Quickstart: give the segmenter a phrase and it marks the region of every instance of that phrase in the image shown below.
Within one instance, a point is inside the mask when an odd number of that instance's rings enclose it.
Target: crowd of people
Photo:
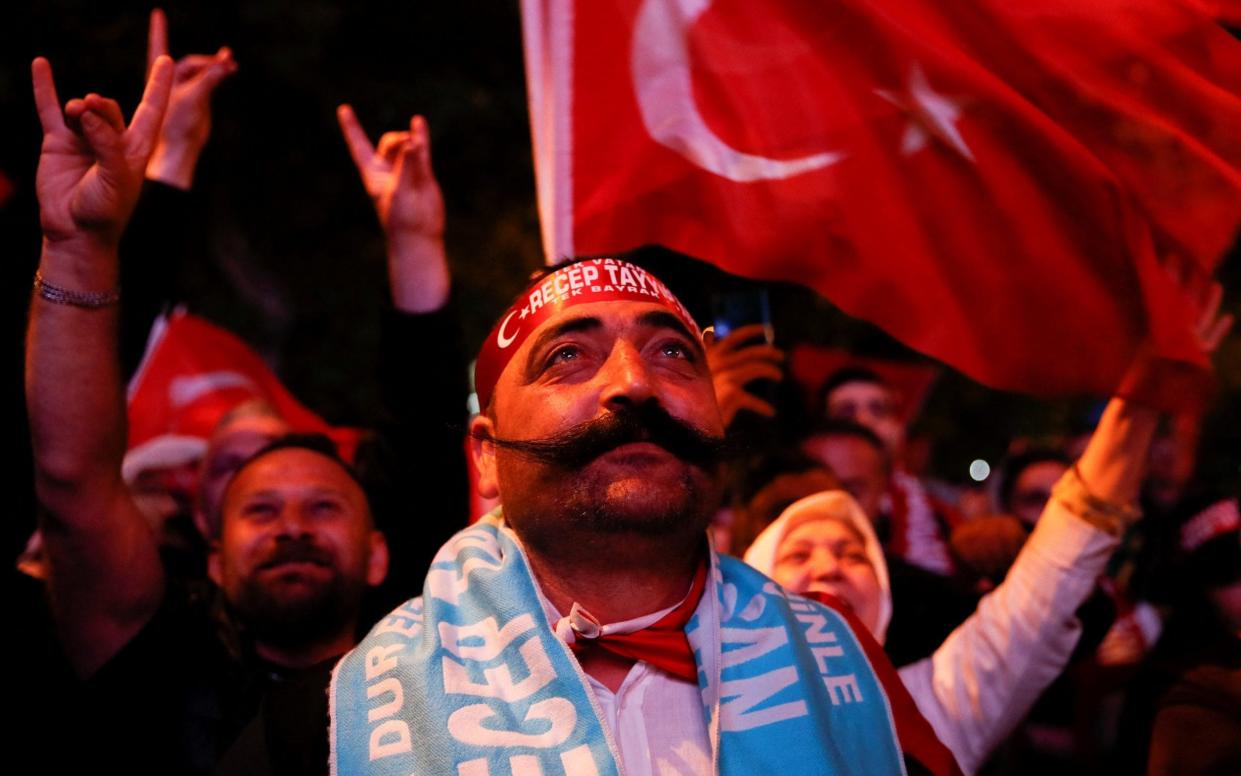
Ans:
[[[580,257],[540,272],[496,320],[473,365],[477,412],[467,419],[468,357],[459,343],[443,236],[445,216],[423,117],[373,141],[347,104],[337,112],[342,134],[385,235],[391,305],[383,321],[382,423],[348,451],[255,397],[220,412],[185,482],[159,475],[168,462],[127,460],[126,389],[120,342],[122,239],[136,211],[191,187],[209,133],[211,92],[238,70],[230,50],[170,59],[164,16],[153,12],[146,91],[128,123],[118,103],[96,93],[61,102],[48,60],[33,62],[34,101],[44,133],[36,185],[44,240],[30,308],[25,381],[40,509],[37,535],[21,561],[49,627],[29,626],[47,693],[39,708],[61,715],[74,743],[42,754],[68,764],[114,762],[134,772],[195,773],[965,773],[1119,772],[1236,773],[1241,767],[1241,527],[1237,494],[1187,488],[1188,474],[1155,493],[1148,473],[1169,425],[1156,409],[1113,397],[1086,441],[1050,448],[1015,445],[987,509],[968,508],[908,466],[903,396],[876,371],[848,366],[827,379],[799,431],[742,438],[739,426],[781,414],[762,385],[786,380],[783,355],[755,325],[715,338],[649,270],[623,257]],[[1216,287],[1193,326],[1209,354],[1229,330]],[[470,480],[477,497],[500,505],[471,524]]]

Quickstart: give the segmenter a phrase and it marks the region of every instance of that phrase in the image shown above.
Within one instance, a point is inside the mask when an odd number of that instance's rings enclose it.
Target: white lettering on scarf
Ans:
[[[581,745],[561,753],[560,758],[565,773],[569,776],[598,776],[598,771],[588,745]],[[513,755],[509,760],[509,769],[512,776],[543,776],[543,771],[539,759],[531,755]],[[457,776],[490,776],[488,761],[480,758],[462,763],[458,766]]]
[[[396,718],[404,702],[404,693],[399,677],[383,675],[396,669],[399,663],[395,653],[404,648],[399,644],[375,646],[368,650],[365,657],[366,695],[369,702],[380,698],[380,704],[368,707],[367,718],[370,723],[380,723],[372,728],[369,738],[369,759],[373,761],[388,756],[410,752],[412,744],[408,723]],[[392,696],[387,700],[383,700],[385,696]]]
[[[833,705],[856,703],[863,701],[856,677],[853,673],[834,675],[828,664],[829,659],[844,657],[844,649],[839,646],[837,637],[834,631],[826,630],[827,618],[809,602],[803,599],[789,598],[789,604],[797,619],[806,626],[805,631],[806,639],[814,656],[829,697]]]
[[[753,677],[722,679],[720,687],[722,729],[727,732],[748,730],[807,715],[809,710],[804,700],[791,701],[760,709],[756,708],[798,681],[797,667],[786,665]],[[746,673],[743,667],[788,644],[788,631],[780,626],[751,628],[721,627],[722,659],[722,670]],[[760,599],[767,593],[759,593],[744,607],[740,621],[745,621],[763,609],[765,605]]]
[[[534,618],[526,612],[500,626],[496,617],[488,617],[472,624],[460,625],[444,622],[438,624],[440,639],[446,654],[441,661],[445,693],[489,698],[510,705],[525,700],[554,681],[557,675],[538,635]],[[577,722],[576,710],[570,700],[560,697],[551,697],[530,704],[523,719],[525,730],[504,730],[505,722],[520,717],[516,709],[499,710],[488,703],[471,704],[453,712],[448,721],[449,732],[457,740],[470,745],[494,747],[525,746],[543,748],[559,746],[572,734]],[[522,678],[515,681],[514,666]],[[515,642],[528,635],[519,645]],[[527,732],[544,728],[542,732]]]
[[[484,534],[466,532],[457,535],[437,555],[426,579],[426,589],[432,597],[456,606],[461,596],[469,590],[469,577],[472,572],[479,569],[496,572],[501,570],[501,560],[496,551],[495,541]],[[471,550],[482,551],[486,557],[463,557],[465,552]],[[436,567],[444,561],[452,561],[454,568]]]

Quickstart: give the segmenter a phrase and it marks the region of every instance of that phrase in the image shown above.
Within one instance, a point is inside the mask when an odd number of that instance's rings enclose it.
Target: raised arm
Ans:
[[[429,129],[423,116],[413,116],[408,131],[384,133],[377,146],[373,146],[351,107],[343,104],[337,114],[346,143],[375,209],[385,235],[391,295],[396,309],[410,313],[429,313],[441,308],[448,302],[450,278],[443,240],[445,213],[441,191],[432,171]]]
[[[428,126],[421,116],[412,117],[408,131],[385,133],[374,147],[351,108],[343,104],[337,112],[342,132],[385,235],[391,297],[395,309],[383,315],[378,379],[381,399],[376,438],[362,466],[382,529],[386,532],[394,561],[382,594],[396,603],[417,594],[436,549],[468,521],[468,476],[462,442],[466,420],[467,370],[457,317],[449,303],[450,279],[444,244],[445,208],[431,165]],[[410,494],[418,494],[416,505],[410,502]]]
[[[1081,633],[1076,611],[1095,588],[1096,582],[1125,530],[1139,517],[1136,501],[1159,418],[1158,410],[1116,397],[1109,404],[1079,461],[1058,483],[1033,532],[1002,584],[981,600],[975,613],[950,636],[931,658],[904,667],[899,672],[921,710],[967,774],[974,772],[1028,711],[1040,694],[1063,670]],[[1221,290],[1214,288],[1196,328],[1200,344],[1208,354],[1214,350],[1231,324],[1229,316],[1217,319]]]
[[[62,113],[49,62],[39,57],[32,66],[35,103],[44,133],[36,182],[44,240],[31,308],[27,345],[26,391],[36,468],[36,491],[41,507],[40,522],[49,555],[52,605],[67,653],[78,672],[89,675],[137,633],[154,612],[162,597],[163,581],[155,539],[129,497],[120,475],[126,435],[124,394],[117,356],[118,242],[137,199],[168,100],[174,66],[166,56],[153,62],[143,98],[127,127],[118,103],[95,94],[69,101]]]

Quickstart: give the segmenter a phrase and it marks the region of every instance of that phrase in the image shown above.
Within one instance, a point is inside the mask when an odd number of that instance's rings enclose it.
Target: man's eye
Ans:
[[[581,349],[574,345],[564,345],[555,349],[549,356],[547,360],[547,365],[551,366],[575,360],[581,356]]]
[[[267,502],[252,502],[244,506],[242,510],[243,515],[259,519],[269,518],[275,516],[278,511],[277,505]]]
[[[311,506],[314,512],[324,514],[328,514],[336,512],[340,510],[340,503],[331,499],[321,499],[313,502]]]
[[[671,342],[662,345],[662,351],[665,355],[673,357],[685,358],[689,357],[688,349],[680,343]]]
[[[667,358],[679,359],[693,362],[695,359],[695,351],[688,345],[683,342],[676,340],[670,340],[659,345],[659,353]]]

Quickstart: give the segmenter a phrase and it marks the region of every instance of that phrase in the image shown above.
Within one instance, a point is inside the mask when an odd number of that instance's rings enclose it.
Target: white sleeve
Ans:
[[[899,674],[918,707],[966,774],[973,774],[991,752],[1025,715],[1044,689],[1061,673],[1080,635],[1081,627],[1074,613],[1089,596],[1118,540],[1066,511],[1057,501],[1051,500],[1003,583],[981,600],[975,612],[947,638],[932,656],[900,669]]]

